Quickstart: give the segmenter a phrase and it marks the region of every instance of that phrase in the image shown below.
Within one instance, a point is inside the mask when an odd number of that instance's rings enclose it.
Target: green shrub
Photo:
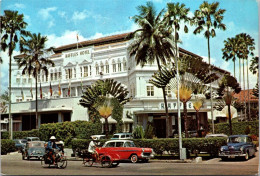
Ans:
[[[30,131],[14,131],[13,134],[13,139],[21,139],[27,137],[39,137],[39,130],[35,129],[34,129]],[[1,132],[1,139],[9,139],[9,132]]]
[[[137,139],[143,139],[144,137],[144,130],[142,126],[137,125],[134,130],[133,133],[134,138]]]
[[[16,143],[12,140],[8,139],[1,139],[1,155],[7,154],[7,153],[16,151],[15,144]]]
[[[42,124],[40,127],[39,132],[39,136],[41,140],[48,141],[51,136],[55,136],[58,140],[63,140],[66,146],[70,146],[73,138],[89,139],[91,135],[98,134],[102,133],[101,132],[102,126],[101,128],[101,123],[96,123],[85,121],[76,121],[74,122],[52,123],[46,124]]]
[[[148,121],[147,126],[145,130],[145,138],[148,139],[153,139],[154,135],[154,128],[151,122],[149,122]]]
[[[217,138],[211,138],[207,139],[203,138],[184,138],[182,141],[183,145],[184,146],[182,147],[187,149],[187,153],[194,152],[192,151],[197,150],[209,153],[213,156],[217,156],[220,148],[221,146],[226,144],[226,138],[219,138],[215,137]],[[158,155],[160,155],[165,151],[172,153],[179,153],[179,139],[175,138],[168,138],[164,139],[133,139],[134,142],[137,147],[140,147],[153,148],[154,152]],[[79,152],[88,148],[89,142],[92,140],[82,139],[73,139],[71,143],[72,143],[72,147],[73,151],[75,151]],[[101,146],[106,141],[108,140],[101,140]]]
[[[236,122],[232,122],[232,133],[233,135],[238,134],[246,134],[248,133],[253,134],[258,136],[259,132],[259,122],[258,120],[256,121],[250,121]],[[219,123],[214,125],[215,129],[215,133],[223,133],[229,135],[230,135],[229,128],[229,124],[227,123]]]

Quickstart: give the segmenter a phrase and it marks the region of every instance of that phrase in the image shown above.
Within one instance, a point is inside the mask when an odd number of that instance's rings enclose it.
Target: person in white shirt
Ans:
[[[95,153],[95,149],[97,144],[96,145],[97,138],[96,137],[92,137],[93,140],[89,143],[88,152],[94,154]]]

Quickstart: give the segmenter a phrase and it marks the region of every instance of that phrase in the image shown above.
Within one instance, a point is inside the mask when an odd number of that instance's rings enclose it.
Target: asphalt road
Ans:
[[[68,161],[68,165],[66,169],[48,168],[42,168],[39,160],[34,160],[22,160],[20,153],[16,153],[11,155],[5,155],[1,156],[1,173],[7,175],[258,175],[259,161],[258,151],[255,157],[247,161],[232,160],[228,161],[222,161],[218,158],[213,159],[199,163],[186,163],[164,162],[153,161],[149,163],[139,163],[135,164],[129,163],[120,163],[119,167],[111,168],[101,168],[100,164],[96,164],[91,167],[82,166],[81,161]]]

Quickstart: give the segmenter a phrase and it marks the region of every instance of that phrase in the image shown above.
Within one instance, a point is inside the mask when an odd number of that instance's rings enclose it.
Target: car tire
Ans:
[[[138,156],[136,154],[132,154],[134,155],[131,155],[130,159],[132,163],[137,163],[138,161]]]
[[[249,153],[247,151],[245,157],[244,155],[244,159],[246,162],[249,158]]]
[[[25,158],[23,154],[22,156],[22,160],[25,160]]]

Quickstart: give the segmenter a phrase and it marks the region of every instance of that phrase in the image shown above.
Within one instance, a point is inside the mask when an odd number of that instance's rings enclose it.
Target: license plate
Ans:
[[[235,158],[235,156],[231,155],[232,156],[228,156],[228,158]]]

